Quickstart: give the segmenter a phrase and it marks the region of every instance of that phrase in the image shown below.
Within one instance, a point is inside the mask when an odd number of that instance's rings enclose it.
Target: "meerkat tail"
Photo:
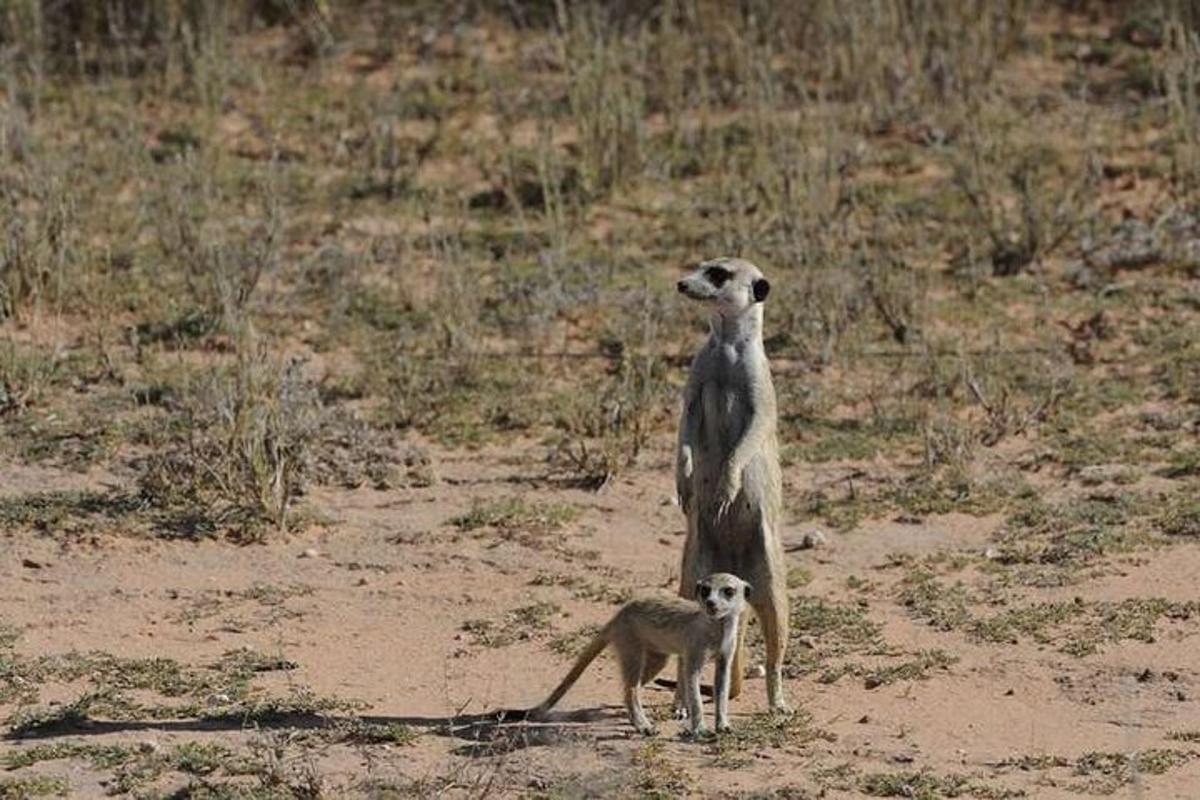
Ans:
[[[594,659],[607,647],[609,631],[607,627],[597,634],[578,657],[571,669],[561,682],[541,704],[533,710],[538,713],[543,713],[551,709],[574,684]]]
[[[551,709],[574,684],[590,664],[607,646],[609,642],[609,627],[607,626],[596,635],[579,656],[571,669],[561,682],[541,704],[530,711],[533,716],[543,714]]]

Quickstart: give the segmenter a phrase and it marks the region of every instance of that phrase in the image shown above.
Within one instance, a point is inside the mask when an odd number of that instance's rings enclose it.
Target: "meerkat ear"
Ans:
[[[752,285],[752,290],[755,302],[763,302],[767,297],[770,291],[770,283],[764,278],[759,278],[754,281]]]
[[[694,596],[697,600],[702,599],[705,587],[703,581],[698,581],[695,586],[694,591]]]
[[[744,597],[748,599],[752,593],[752,585],[748,583],[744,582],[743,585],[743,593]]]

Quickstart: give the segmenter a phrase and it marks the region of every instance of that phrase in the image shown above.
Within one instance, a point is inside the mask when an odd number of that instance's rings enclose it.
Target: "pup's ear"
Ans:
[[[752,591],[752,585],[747,582],[743,582],[743,594],[746,599],[750,598]]]
[[[694,597],[699,600],[703,597],[705,586],[703,581],[698,581],[695,586],[694,591]]]
[[[764,278],[759,278],[754,281],[752,285],[752,290],[755,302],[763,302],[767,297],[770,291],[770,283]]]

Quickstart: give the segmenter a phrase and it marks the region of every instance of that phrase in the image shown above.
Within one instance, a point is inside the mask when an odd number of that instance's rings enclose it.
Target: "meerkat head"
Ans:
[[[770,284],[755,265],[741,258],[722,257],[701,262],[694,271],[677,283],[677,291],[694,300],[715,304],[717,313],[723,315],[735,315],[765,300],[770,290]]]
[[[714,573],[697,582],[695,590],[695,596],[705,612],[711,619],[722,619],[732,614],[739,614],[751,592],[751,585],[730,573]]]

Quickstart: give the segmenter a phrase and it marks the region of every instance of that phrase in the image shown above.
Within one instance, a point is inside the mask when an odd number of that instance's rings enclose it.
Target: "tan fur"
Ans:
[[[712,574],[695,583],[690,593],[696,600],[676,598],[651,598],[634,600],[624,605],[582,652],[569,672],[543,703],[529,713],[534,718],[543,717],[562,697],[603,650],[611,644],[619,661],[624,691],[624,701],[631,722],[639,732],[650,736],[656,732],[646,715],[640,699],[640,687],[661,670],[670,654],[679,656],[682,664],[681,681],[689,712],[689,729],[694,736],[704,733],[700,694],[700,674],[709,656],[715,654],[717,659],[714,681],[715,722],[717,731],[729,730],[728,703],[732,657],[740,639],[740,624],[748,595],[752,595],[749,585],[732,574]]]
[[[766,645],[766,675],[769,706],[775,711],[788,711],[782,688],[782,662],[788,638],[789,609],[786,588],[786,569],[779,534],[781,507],[781,474],[778,455],[776,397],[762,340],[763,301],[771,288],[755,265],[742,259],[722,258],[704,262],[678,285],[680,293],[711,307],[710,338],[693,359],[681,416],[676,469],[677,490],[688,526],[682,563],[680,593],[688,594],[697,577],[715,571],[733,573],[757,587],[750,603],[759,619]],[[730,695],[736,697],[741,690],[743,647],[738,645]]]

